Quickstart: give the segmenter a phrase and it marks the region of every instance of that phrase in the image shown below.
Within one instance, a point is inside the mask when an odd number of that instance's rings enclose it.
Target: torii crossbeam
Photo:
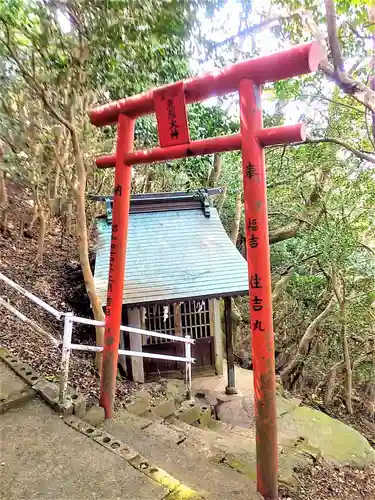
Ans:
[[[100,404],[104,407],[106,418],[111,418],[113,410],[113,401],[116,382],[129,213],[132,165],[235,150],[242,150],[243,179],[249,289],[256,428],[257,479],[258,490],[267,500],[277,500],[277,451],[276,392],[270,263],[265,164],[263,147],[287,144],[306,140],[303,124],[262,129],[261,96],[260,85],[315,71],[324,56],[323,48],[317,43],[308,43],[280,52],[235,64],[217,72],[164,86],[93,109],[89,114],[92,123],[98,127],[118,123],[116,154],[98,158],[96,164],[100,167],[115,167],[112,233],[106,314],[105,336],[100,393]],[[190,141],[186,108],[187,104],[238,90],[240,99],[240,130],[238,134],[195,141]],[[133,151],[135,118],[156,112],[160,147],[149,150]]]

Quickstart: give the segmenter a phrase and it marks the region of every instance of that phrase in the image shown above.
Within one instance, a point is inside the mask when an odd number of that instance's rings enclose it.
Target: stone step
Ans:
[[[245,498],[252,500],[260,500],[261,496],[256,491],[256,483],[245,476],[239,474],[226,464],[221,462],[221,451],[207,440],[202,440],[199,431],[203,433],[206,431],[187,425],[182,429],[170,422],[162,422],[149,419],[142,416],[136,416],[126,411],[120,411],[112,421],[106,421],[101,428],[133,449],[152,463],[166,471],[189,487],[203,495],[203,497],[212,500],[233,500]],[[214,436],[216,432],[210,431]]]
[[[24,405],[32,399],[36,397],[36,392],[31,388],[8,367],[4,362],[0,361],[0,414],[6,412],[11,409],[20,407]]]

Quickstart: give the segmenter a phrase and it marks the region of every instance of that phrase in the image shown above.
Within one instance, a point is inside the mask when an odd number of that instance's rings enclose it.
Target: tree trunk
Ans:
[[[345,282],[338,272],[333,268],[332,271],[332,286],[340,307],[340,318],[343,348],[343,355],[346,375],[345,388],[345,402],[347,410],[349,414],[353,414],[352,403],[352,369],[348,344],[347,323],[347,304],[345,286]]]
[[[50,195],[53,200],[57,198],[59,189],[60,169],[60,163],[58,162],[56,162],[55,167],[55,172],[54,177],[51,188],[51,192]],[[65,158],[63,158],[62,161],[65,161]]]
[[[236,245],[239,232],[241,217],[242,207],[241,192],[238,192],[237,195],[235,209],[235,214],[231,232],[231,240],[234,245]]]
[[[221,210],[224,203],[226,199],[227,193],[227,186],[224,186],[223,192],[222,192],[218,201],[217,200],[216,208],[218,212],[219,214]]]
[[[6,188],[4,172],[0,170],[0,205],[7,205],[8,200],[7,196],[7,192]]]
[[[4,171],[0,171],[0,208],[1,206],[0,215],[0,229],[5,231],[7,229],[8,223],[8,199],[5,181]],[[0,153],[1,155],[1,151],[0,149]]]
[[[209,187],[215,187],[219,179],[221,172],[221,157],[220,153],[216,153],[214,154],[213,163],[213,167],[211,170],[208,182]]]
[[[338,370],[339,365],[336,364],[331,370],[330,375],[328,380],[325,394],[324,399],[324,404],[327,405],[331,403],[333,396],[334,390],[336,383],[337,372]]]
[[[45,239],[46,229],[46,219],[45,214],[42,208],[40,206],[38,211],[39,223],[40,224],[39,229],[38,244],[37,249],[36,262],[40,264],[43,260],[44,250]]]
[[[32,216],[31,220],[27,228],[29,232],[30,231],[31,231],[34,225],[38,218],[38,208],[36,200],[34,198],[34,205],[31,212]]]
[[[335,305],[335,299],[332,297],[325,309],[312,321],[306,330],[299,344],[297,352],[295,356],[281,373],[281,378],[284,386],[289,389],[292,389],[301,374],[305,361],[310,351],[311,344],[315,337],[317,328],[324,318],[325,319],[330,313]]]
[[[293,268],[291,271],[286,274],[282,275],[278,281],[276,283],[272,292],[272,302],[274,303],[278,298],[279,297],[284,286],[290,279],[292,275]]]
[[[73,212],[72,207],[72,202],[70,201],[68,201],[66,205],[66,232],[68,236],[71,236],[73,232],[72,229],[72,216]]]
[[[20,240],[22,239],[24,234],[24,229],[25,217],[22,213],[20,216],[19,227],[19,231],[18,240]]]
[[[76,134],[76,130],[72,127],[71,132],[72,142],[76,165],[78,182],[76,188],[76,213],[77,217],[76,222],[80,262],[84,279],[86,289],[93,311],[93,315],[96,320],[104,322],[105,318],[100,298],[96,291],[94,280],[89,260],[88,235],[85,205],[86,172],[84,167],[83,158],[80,149],[78,139]],[[104,327],[96,327],[96,346],[104,346]],[[101,371],[101,361],[102,357],[101,353],[97,353],[96,358],[96,366]]]
[[[344,359],[346,375],[345,392],[345,401],[348,413],[353,415],[352,400],[352,370],[349,349],[348,343],[347,326],[347,309],[345,297],[340,306],[340,318],[342,325],[343,347]]]

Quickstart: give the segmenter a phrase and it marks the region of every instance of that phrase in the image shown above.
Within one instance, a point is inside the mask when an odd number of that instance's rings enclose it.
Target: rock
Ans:
[[[172,398],[157,404],[156,405],[155,407],[151,409],[151,413],[155,416],[163,418],[166,418],[171,415],[176,411],[174,399]]]
[[[104,422],[105,420],[105,415],[104,408],[98,406],[94,406],[89,409],[86,414],[83,420],[93,426],[97,426]]]
[[[238,396],[227,401],[219,400],[218,404],[215,407],[217,418],[218,420],[240,427],[248,428],[254,425],[254,408],[253,410],[254,403],[250,398]]]
[[[200,407],[196,405],[193,403],[187,403],[186,401],[186,403],[182,405],[180,409],[177,411],[176,415],[181,421],[191,425],[192,424],[196,422],[200,419],[201,415]]]
[[[34,398],[36,394],[34,390],[26,386],[24,389],[19,392],[17,392],[10,394],[6,397],[0,397],[0,414],[5,412],[11,409],[16,408],[23,405],[28,401]]]
[[[201,415],[198,422],[200,427],[205,427],[212,428],[213,417],[212,416],[212,408],[209,406],[204,406],[202,407],[201,408]]]
[[[71,399],[69,398],[70,399],[65,399],[63,403],[60,403],[58,400],[54,407],[64,418],[73,414],[73,405]]]
[[[133,414],[139,416],[147,412],[150,408],[150,404],[149,399],[141,398],[142,399],[138,399],[127,405],[126,404],[126,409],[128,412]]]
[[[301,400],[297,398],[293,397],[292,398],[288,398],[277,396],[276,401],[277,416],[278,418],[283,415],[290,412],[294,411],[301,404]]]
[[[54,408],[58,405],[59,390],[59,385],[55,383],[47,381],[41,378],[33,387],[48,404]]]
[[[85,417],[86,413],[86,400],[84,396],[80,394],[78,395],[74,394],[76,395],[72,395],[73,409],[74,414],[78,417],[77,418],[83,419]]]
[[[173,379],[167,381],[165,390],[166,396],[169,398],[167,399],[172,398],[175,400],[176,404],[180,404],[186,400],[186,387],[184,381],[180,380],[173,380]]]
[[[375,462],[375,451],[364,437],[357,431],[343,423],[330,417],[324,413],[307,407],[297,407],[291,412],[285,414],[279,418],[278,424],[280,436],[292,438],[296,440],[306,440],[311,447],[320,450],[321,456],[326,460],[341,465],[347,465],[360,468]]]

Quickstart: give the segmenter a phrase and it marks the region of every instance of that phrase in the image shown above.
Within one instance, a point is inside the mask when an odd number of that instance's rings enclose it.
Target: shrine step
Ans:
[[[140,416],[134,415],[126,411],[120,411],[115,415],[114,419],[104,422],[101,429],[128,446],[147,459],[151,466],[160,467],[188,487],[198,492],[203,498],[213,500],[232,500],[247,498],[254,500],[260,500],[261,496],[256,492],[256,483],[247,477],[236,472],[223,461],[224,456],[221,450],[205,440],[193,430],[207,432],[187,425],[188,429],[180,429],[172,423],[167,421],[157,421]]]

